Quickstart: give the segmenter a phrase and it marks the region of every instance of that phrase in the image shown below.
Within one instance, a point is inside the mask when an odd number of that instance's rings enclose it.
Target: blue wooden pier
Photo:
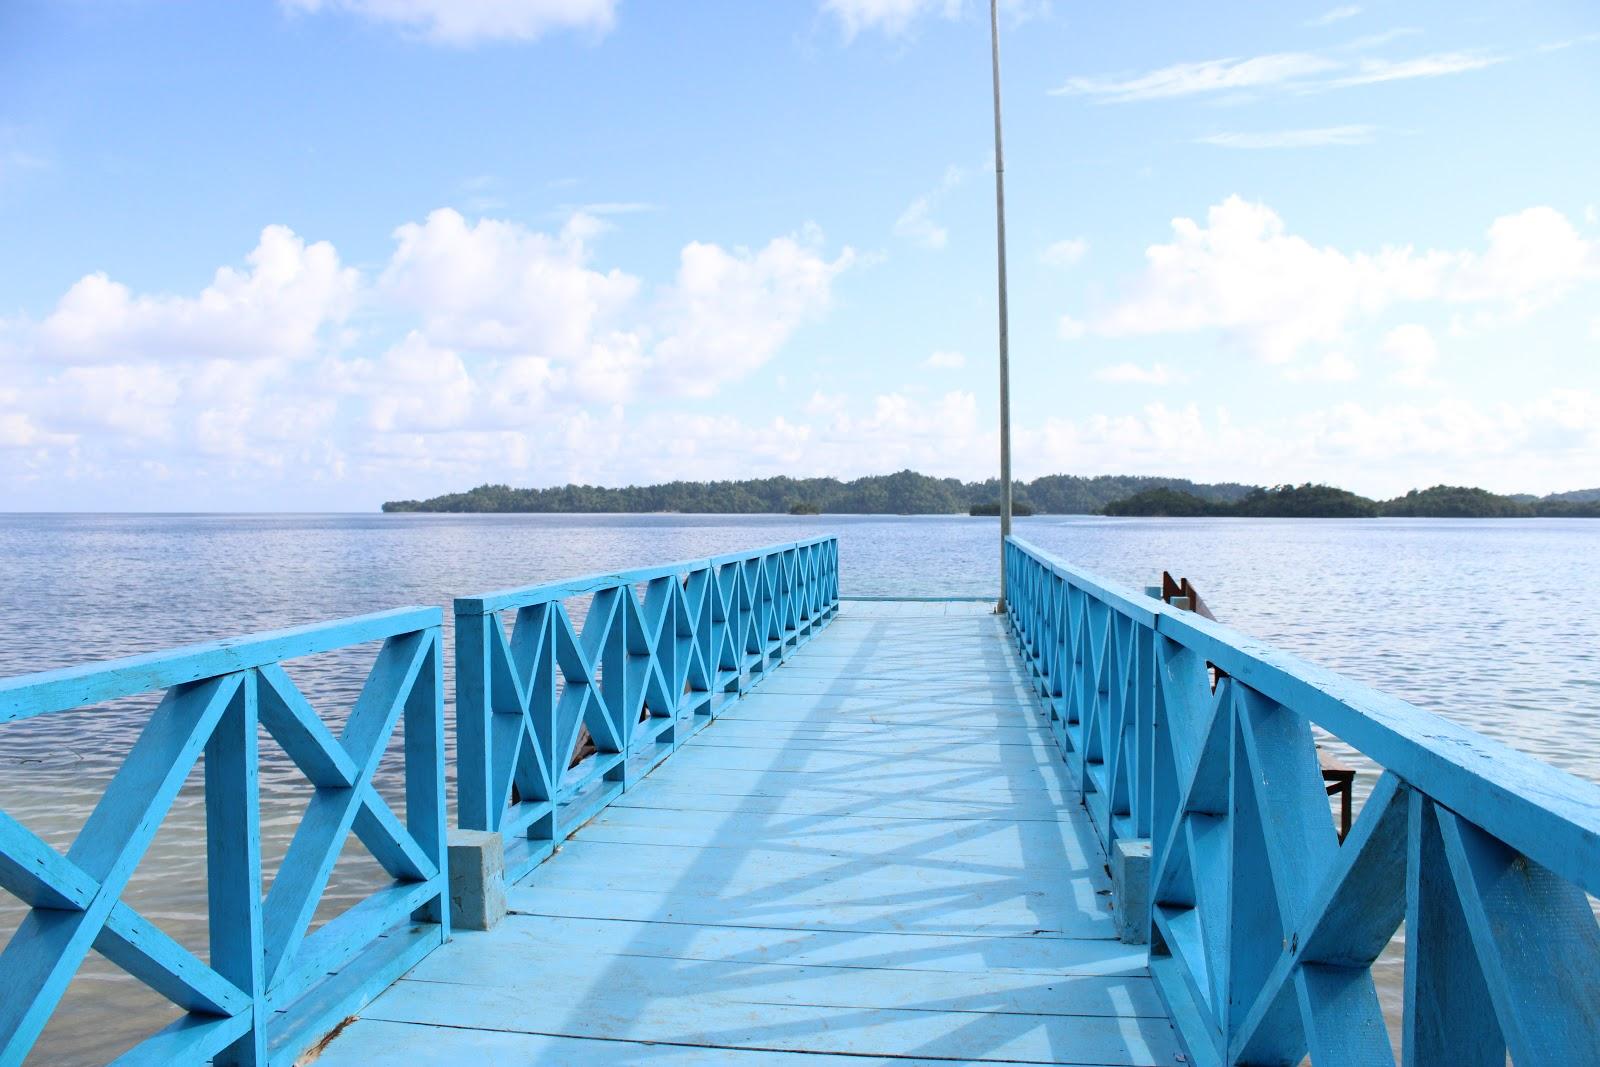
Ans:
[[[1396,1063],[1371,966],[1404,923],[1405,980],[1398,1058],[1409,1064],[1600,1064],[1599,787],[1143,593],[1121,589],[1013,538],[1006,547],[1010,610],[1000,617],[986,601],[840,598],[837,542],[824,537],[745,553],[457,599],[454,608],[455,823],[447,834],[443,616],[425,607],[0,682],[0,724],[150,691],[164,696],[76,843],[63,855],[0,812],[0,885],[31,908],[0,956],[0,1065],[22,1064],[87,952],[99,951],[187,1012],[116,1062],[237,1064],[818,1063],[1300,1064]],[[203,960],[118,897],[196,762],[204,771],[210,934]],[[287,857],[263,894],[256,778],[258,725],[302,768],[313,795]],[[365,689],[337,735],[282,668],[282,661],[380,643]],[[1337,836],[1314,749],[1318,729],[1344,740],[1380,768],[1347,838]],[[320,928],[310,922],[341,847],[354,834],[394,880]],[[372,777],[399,726],[405,803],[386,804]]]

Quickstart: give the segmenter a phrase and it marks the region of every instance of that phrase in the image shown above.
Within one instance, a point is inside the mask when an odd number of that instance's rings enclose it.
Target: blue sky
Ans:
[[[804,0],[674,3],[633,0],[292,0],[252,3],[21,0],[0,11],[0,509],[353,509],[480,484],[875,473],[906,467],[974,479],[995,469],[994,266],[986,8],[973,0]],[[1014,0],[1003,13],[1016,473],[1146,473],[1258,482],[1326,480],[1373,495],[1444,481],[1539,492],[1600,485],[1600,12],[1590,3],[1100,4]]]

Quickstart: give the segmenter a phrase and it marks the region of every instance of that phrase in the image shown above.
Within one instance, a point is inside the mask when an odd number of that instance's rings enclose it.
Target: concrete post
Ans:
[[[502,835],[495,831],[451,829],[448,835],[448,855],[451,916],[453,927],[474,930],[488,930],[498,923],[507,913]]]
[[[1119,839],[1113,844],[1112,867],[1119,938],[1126,944],[1147,944],[1150,922],[1150,874],[1152,855],[1150,839]]]

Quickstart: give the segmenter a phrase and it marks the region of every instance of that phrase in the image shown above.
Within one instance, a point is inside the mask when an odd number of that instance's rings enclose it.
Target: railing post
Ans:
[[[493,613],[464,611],[458,602],[455,616],[455,697],[458,825],[465,829],[498,830],[500,813],[490,785],[493,779],[489,663],[494,626],[499,624]]]
[[[447,827],[443,725],[443,697],[442,638],[436,629],[430,636],[431,647],[407,698],[403,713],[406,814],[406,828],[438,871],[448,878]],[[440,924],[442,940],[449,941],[451,931],[448,892],[442,892],[414,915],[415,920]]]
[[[1405,993],[1406,1007],[1403,1031],[1403,1062],[1410,1067],[1502,1067],[1506,1062],[1506,1044],[1495,1019],[1495,1006],[1478,966],[1462,964],[1477,957],[1445,852],[1432,801],[1415,791],[1409,796],[1407,881]]]
[[[246,1033],[214,1058],[217,1067],[267,1067],[266,1025],[271,1012],[266,1009],[265,995],[261,868],[259,832],[258,723],[259,675],[254,668],[244,674],[243,682],[206,744],[204,758],[204,792],[206,815],[209,950],[211,967],[251,997],[250,1023]]]

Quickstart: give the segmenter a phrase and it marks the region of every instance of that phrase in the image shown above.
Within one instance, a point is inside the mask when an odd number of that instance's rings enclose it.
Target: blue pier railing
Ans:
[[[1150,840],[1151,972],[1194,1063],[1235,1064],[1392,1064],[1395,1058],[1371,972],[1372,964],[1404,922],[1403,1060],[1418,1065],[1557,1064],[1600,1063],[1600,937],[1590,895],[1600,894],[1600,789],[1433,714],[1280,652],[1206,619],[1092,577],[1016,538],[1006,549],[1010,623],[1043,699],[1043,708],[1108,851],[1128,838]],[[1355,748],[1383,769],[1346,840],[1338,841],[1314,748],[1313,724]]]
[[[742,553],[594,576],[455,600],[458,817],[462,828],[502,832],[508,878],[518,878],[550,854],[554,846],[668,754],[824,626],[838,607],[838,545],[830,536]],[[593,750],[578,747],[585,727]]]
[[[0,724],[159,692],[160,701],[65,856],[0,811],[0,886],[30,907],[0,957],[0,1066],[22,1063],[90,950],[94,949],[186,1012],[117,1062],[285,1065],[442,943],[450,934],[443,847],[445,827],[440,610],[417,607],[0,681]],[[207,877],[209,952],[205,962],[120,898],[195,764],[204,757],[204,843]],[[311,797],[282,862],[263,894],[257,728],[264,728],[310,781]],[[382,642],[358,697],[337,737],[285,671],[282,662]],[[394,880],[308,934],[342,847],[353,832]],[[405,813],[400,820],[374,787],[374,777],[398,723],[403,723]]]

